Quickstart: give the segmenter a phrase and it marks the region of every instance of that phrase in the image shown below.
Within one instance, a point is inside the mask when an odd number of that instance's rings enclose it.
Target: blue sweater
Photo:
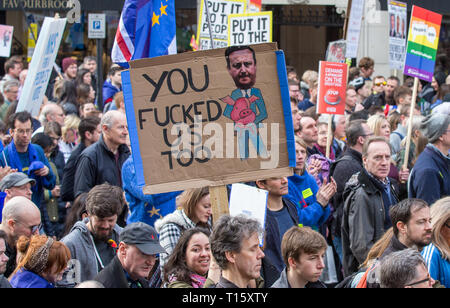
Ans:
[[[136,184],[136,175],[132,155],[125,162],[122,167],[122,178],[123,188],[125,192],[126,199],[129,204],[130,215],[127,220],[127,224],[135,222],[143,222],[153,226],[156,220],[163,217],[168,214],[176,210],[176,198],[182,191],[149,195],[144,195],[142,188]]]
[[[409,183],[409,187],[408,198],[417,198],[425,200],[430,205],[442,197],[450,195],[450,158],[445,156],[431,144],[428,144],[424,151],[419,156],[412,170]]]
[[[427,264],[430,275],[434,280],[439,280],[440,284],[445,286],[446,288],[450,288],[450,264],[449,260],[444,259],[441,254],[439,250],[432,243],[423,249],[421,253],[425,260]]]
[[[299,219],[299,223],[305,226],[309,226],[316,230],[327,220],[330,215],[330,208],[328,205],[325,209],[316,201],[316,195],[319,188],[314,178],[305,171],[304,174],[300,176],[296,174],[288,178],[288,185],[289,193],[285,197],[294,203],[297,207]]]

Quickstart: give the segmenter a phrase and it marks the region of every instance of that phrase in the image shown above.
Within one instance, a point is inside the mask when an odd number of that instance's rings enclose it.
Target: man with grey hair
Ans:
[[[99,140],[94,144],[84,150],[80,156],[76,168],[74,188],[74,198],[84,192],[88,192],[92,187],[107,182],[112,185],[122,187],[122,179],[121,175],[122,165],[130,155],[130,151],[127,145],[128,131],[126,119],[125,115],[118,111],[109,111],[103,115],[100,125],[102,129],[102,134]]]
[[[4,83],[2,93],[4,98],[4,102],[3,104],[0,108],[0,119],[4,120],[5,122],[9,119],[4,119],[5,116],[9,106],[13,103],[17,101],[19,90],[20,84],[18,80],[9,80]]]
[[[2,222],[0,225],[0,229],[6,233],[6,254],[9,258],[4,275],[7,277],[16,269],[16,242],[20,236],[25,236],[30,237],[39,234],[39,230],[41,227],[41,214],[39,209],[32,201],[25,197],[21,196],[17,196],[8,201],[5,205],[2,212]]]
[[[262,232],[260,224],[255,220],[240,216],[232,217],[228,215],[224,215],[217,222],[210,237],[212,255],[213,255],[218,265],[222,269],[222,274],[220,279],[215,288],[247,288],[253,279],[260,279],[260,272],[262,264],[262,260],[265,256],[260,247],[259,236]]]
[[[418,157],[410,176],[408,193],[408,197],[419,198],[425,200],[428,204],[432,204],[437,200],[445,196],[450,195],[450,158],[449,154],[450,150],[450,115],[434,113],[423,119],[420,129],[427,138],[429,142],[425,149]]]
[[[392,225],[389,215],[389,211],[390,207],[399,201],[398,193],[388,176],[390,168],[391,154],[391,150],[389,142],[383,137],[371,137],[365,141],[362,152],[362,157],[364,168],[359,172],[353,175],[346,184],[343,195],[344,205],[341,229],[343,254],[343,266],[345,277],[358,270],[359,266],[365,260],[370,249],[383,235]]]
[[[382,261],[380,267],[380,282],[381,288],[432,288],[434,282],[429,273],[425,261],[421,255],[417,250],[409,248],[391,254]]]
[[[56,122],[62,127],[64,126],[64,122],[65,116],[63,108],[59,105],[51,102],[44,105],[40,114],[39,118],[40,124],[41,122],[41,127],[34,131],[32,136],[33,136],[38,133],[43,133],[45,125],[50,122]]]

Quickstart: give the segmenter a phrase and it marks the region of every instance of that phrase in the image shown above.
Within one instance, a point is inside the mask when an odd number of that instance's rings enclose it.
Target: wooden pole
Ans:
[[[225,185],[222,185],[218,186],[211,186],[209,187],[211,206],[212,204],[213,220],[213,225],[222,215],[226,215],[229,214],[229,208],[228,199],[227,186]]]
[[[407,130],[405,154],[404,158],[403,169],[407,169],[409,157],[409,151],[411,142],[412,130],[412,123],[416,101],[418,89],[419,78],[415,77],[414,79],[414,83],[413,92],[410,111],[408,122],[408,130]]]
[[[330,156],[331,146],[333,138],[332,129],[332,118],[333,118],[331,114],[329,114],[328,121],[328,130],[327,137],[326,154],[326,158],[328,158],[329,160]]]

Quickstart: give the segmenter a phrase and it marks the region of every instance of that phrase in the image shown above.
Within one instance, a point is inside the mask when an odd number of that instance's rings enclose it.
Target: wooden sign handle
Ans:
[[[211,186],[209,187],[211,206],[212,204],[213,219],[213,223],[214,223],[223,215],[229,214],[229,206],[228,199],[227,186],[225,185],[222,185],[218,186]]]
[[[409,157],[409,153],[412,134],[412,124],[416,102],[417,95],[418,89],[419,78],[415,77],[414,80],[413,94],[412,96],[410,112],[408,122],[408,127],[406,139],[406,144],[404,160],[403,166],[402,170],[407,169]]]

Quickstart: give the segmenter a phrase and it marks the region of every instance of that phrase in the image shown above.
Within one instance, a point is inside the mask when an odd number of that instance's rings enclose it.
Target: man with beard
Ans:
[[[102,269],[106,267],[115,256],[120,233],[122,229],[116,224],[118,217],[122,211],[124,206],[123,192],[121,188],[105,183],[94,187],[89,192],[86,201],[86,209],[88,217],[74,225],[70,233],[61,240],[70,249],[72,259],[62,279],[58,284],[63,287],[72,287],[76,284],[88,280],[92,280]]]
[[[420,252],[424,247],[431,243],[432,237],[432,229],[430,209],[428,203],[421,199],[409,198],[401,201],[397,204],[391,207],[389,213],[393,228],[393,235],[389,244],[382,254],[374,264],[367,269],[367,288],[380,288],[380,275],[379,266],[387,257],[393,253],[410,248],[416,249]]]
[[[238,140],[241,160],[249,157],[249,139],[251,139],[253,144],[257,150],[257,154],[267,158],[267,152],[258,131],[261,122],[267,118],[267,112],[263,97],[260,89],[254,87],[256,80],[256,58],[254,50],[248,46],[233,46],[226,49],[225,56],[227,63],[227,69],[238,89],[234,90],[230,95],[234,102],[241,98],[250,98],[254,96],[258,98],[250,104],[250,108],[255,115],[255,120],[251,123],[244,125],[235,125],[235,129],[239,136],[244,136]],[[228,118],[232,118],[231,114],[234,106],[227,104],[224,111],[223,115]]]

